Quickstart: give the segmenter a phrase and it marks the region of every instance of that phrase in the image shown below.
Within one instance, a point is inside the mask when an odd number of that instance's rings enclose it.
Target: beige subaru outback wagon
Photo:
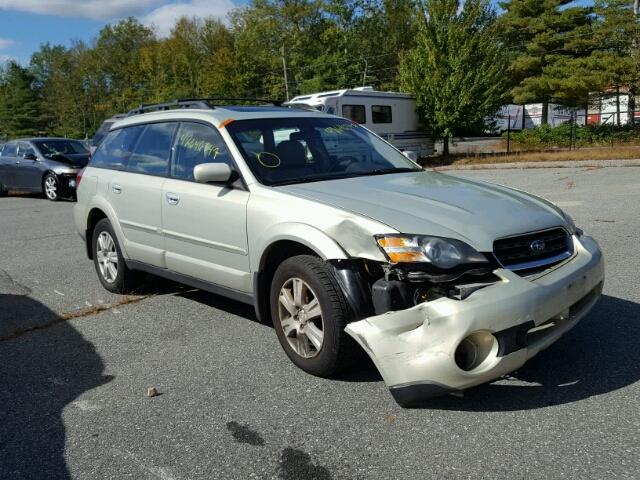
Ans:
[[[284,351],[297,366],[313,375],[328,376],[351,365],[363,350],[372,358],[397,402],[404,405],[492,380],[518,368],[569,330],[591,309],[603,290],[604,264],[598,244],[574,225],[572,219],[548,201],[516,190],[425,170],[411,160],[412,152],[401,152],[361,126],[346,119],[317,112],[273,106],[218,106],[211,102],[190,100],[142,107],[114,123],[78,180],[75,222],[103,286],[111,292],[124,293],[135,290],[148,272],[253,305],[259,318],[272,323]]]

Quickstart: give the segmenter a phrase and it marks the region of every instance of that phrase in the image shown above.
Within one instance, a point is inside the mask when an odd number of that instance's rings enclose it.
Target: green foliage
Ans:
[[[284,99],[283,56],[286,61],[290,96],[317,91],[368,85],[385,90],[405,90],[416,94],[423,124],[443,136],[482,130],[483,117],[494,114],[507,89],[517,102],[548,101],[584,107],[587,92],[617,85],[637,93],[640,89],[640,25],[631,12],[631,0],[594,0],[593,7],[582,7],[570,0],[502,0],[503,13],[498,19],[486,0],[252,0],[233,11],[225,23],[215,19],[178,19],[169,37],[161,38],[132,17],[104,27],[92,42],[74,42],[69,46],[45,44],[32,56],[29,67],[10,63],[0,67],[0,135],[18,136],[39,132],[72,137],[91,136],[105,118],[145,103],[166,101],[182,97],[256,97]]]
[[[43,127],[43,121],[40,103],[36,90],[32,88],[35,78],[31,72],[14,62],[8,62],[6,69],[0,70],[0,136],[28,136],[37,134]]]
[[[419,22],[415,48],[403,56],[400,72],[402,86],[407,90],[415,93],[421,121],[437,135],[447,139],[464,129],[481,129],[485,117],[495,113],[504,100],[505,70],[504,52],[495,36],[495,13],[486,0],[466,0],[463,4],[457,0],[424,0],[421,5],[421,18]]]
[[[601,125],[574,126],[567,123],[554,127],[545,125],[532,129],[528,129],[517,132],[511,132],[511,142],[516,147],[528,149],[567,148],[572,145],[579,147],[590,147],[626,144],[640,144],[640,128],[629,126]],[[507,134],[503,133],[505,139]]]

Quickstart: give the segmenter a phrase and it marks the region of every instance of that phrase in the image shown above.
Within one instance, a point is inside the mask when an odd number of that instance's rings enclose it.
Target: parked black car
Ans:
[[[50,200],[55,201],[63,197],[75,197],[76,181],[76,176],[80,169],[87,165],[89,158],[89,152],[82,142],[63,138],[27,138],[8,142],[0,148],[0,196],[6,195],[8,190],[13,190],[29,192],[42,192]]]

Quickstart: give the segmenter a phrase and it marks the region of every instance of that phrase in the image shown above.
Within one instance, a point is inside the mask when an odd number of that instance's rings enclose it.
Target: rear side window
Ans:
[[[392,123],[392,107],[384,105],[372,105],[371,110],[372,108],[372,123]]]
[[[89,165],[94,167],[118,169],[122,169],[127,163],[139,136],[145,126],[132,126],[112,131],[107,135],[94,154]]]
[[[224,141],[218,132],[211,127],[203,124],[186,122],[181,124],[177,136],[171,170],[171,177],[194,181],[193,170],[197,165],[204,163],[226,163],[232,166],[232,162]]]
[[[7,143],[9,144],[5,144],[3,149],[2,150],[2,156],[15,156],[16,154],[17,148],[17,144],[15,143]]]
[[[168,123],[160,123],[147,125],[141,134],[127,164],[127,171],[163,176],[167,175],[172,141],[177,125],[176,121]]]
[[[342,116],[360,124],[366,123],[366,118],[365,109],[364,105],[342,105]]]

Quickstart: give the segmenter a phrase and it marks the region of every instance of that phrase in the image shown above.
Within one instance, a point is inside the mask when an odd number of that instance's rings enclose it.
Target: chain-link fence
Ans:
[[[566,116],[555,115],[549,118],[549,124],[541,125],[540,117],[524,121],[521,116],[513,119],[509,114],[503,117],[498,133],[472,137],[456,137],[451,140],[449,151],[453,157],[478,156],[502,156],[541,152],[545,153],[583,151],[583,157],[587,158],[590,152],[602,158],[610,154],[622,158],[640,158],[640,110],[630,111],[625,110],[599,113],[585,113],[581,111],[567,111]],[[443,152],[442,140],[436,142],[436,156]]]

